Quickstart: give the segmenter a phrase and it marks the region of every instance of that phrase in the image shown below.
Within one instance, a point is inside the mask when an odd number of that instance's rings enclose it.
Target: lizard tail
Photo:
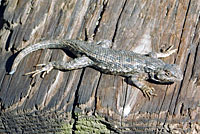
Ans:
[[[63,42],[65,41],[57,40],[49,40],[47,41],[39,42],[39,43],[29,46],[25,47],[17,56],[15,59],[10,72],[8,73],[11,74],[15,73],[16,70],[18,65],[19,65],[20,62],[24,57],[32,52],[36,51],[40,49],[55,48],[62,48],[73,47],[74,43],[72,41],[73,45],[72,46],[68,44],[71,44],[70,40],[68,43]]]

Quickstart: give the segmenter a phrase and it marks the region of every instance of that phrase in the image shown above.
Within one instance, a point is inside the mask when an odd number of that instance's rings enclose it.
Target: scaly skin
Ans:
[[[177,50],[170,50],[165,53],[150,53],[147,55],[143,55],[130,51],[118,50],[114,50],[109,48],[110,42],[106,40],[97,42],[89,42],[77,40],[73,40],[69,39],[70,40],[56,40],[44,41],[27,47],[22,50],[16,58],[14,62],[11,70],[9,74],[13,74],[16,70],[18,65],[23,58],[31,52],[36,51],[40,49],[55,48],[66,48],[73,52],[77,57],[73,60],[71,62],[65,63],[62,61],[54,61],[47,64],[40,64],[36,66],[42,66],[42,68],[32,72],[25,74],[27,75],[31,75],[34,77],[36,74],[43,73],[43,77],[53,69],[64,70],[72,70],[81,68],[91,66],[99,70],[104,73],[112,74],[121,76],[126,77],[137,87],[142,90],[145,96],[150,97],[152,95],[156,95],[153,88],[149,87],[142,82],[149,79],[162,83],[168,83],[178,81],[182,81],[183,75],[180,69],[177,65],[173,64],[168,64],[157,58],[158,57],[166,57],[170,55]]]

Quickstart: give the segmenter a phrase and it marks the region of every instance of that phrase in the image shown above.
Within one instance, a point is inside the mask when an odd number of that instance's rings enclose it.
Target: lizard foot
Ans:
[[[151,97],[152,96],[156,96],[158,95],[154,93],[155,89],[153,87],[149,87],[145,85],[145,87],[144,85],[141,89],[144,95],[144,96],[149,98],[150,101]]]
[[[167,57],[171,55],[177,51],[177,49],[172,49],[174,46],[173,45],[169,47],[166,51],[167,52],[157,53],[156,53],[158,58],[162,58]]]
[[[36,67],[43,67],[40,69],[38,69],[34,71],[26,73],[25,75],[31,75],[31,77],[35,77],[37,74],[42,73],[42,78],[44,78],[44,76],[50,72],[53,68],[53,65],[51,64],[46,64],[48,65],[44,64],[37,64]]]
[[[166,52],[169,56],[170,55],[176,52],[178,50],[176,49],[171,49],[175,46],[173,45],[172,45],[166,50],[165,54]]]

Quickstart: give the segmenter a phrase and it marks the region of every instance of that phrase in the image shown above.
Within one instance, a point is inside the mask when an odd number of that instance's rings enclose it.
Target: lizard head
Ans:
[[[155,72],[153,79],[153,80],[157,81],[161,83],[168,83],[177,81],[181,81],[183,78],[183,74],[180,68],[175,64],[167,64],[161,69],[158,70],[160,71]]]

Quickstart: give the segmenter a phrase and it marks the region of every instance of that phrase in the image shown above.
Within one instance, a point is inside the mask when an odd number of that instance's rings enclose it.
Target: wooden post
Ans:
[[[171,0],[161,1],[157,0],[147,1],[119,0],[48,0],[14,0],[10,1],[6,0],[0,0],[0,44],[1,48],[0,53],[0,99],[1,109],[0,132],[5,133],[41,133],[60,132],[64,130],[68,132],[77,132],[82,130],[80,128],[89,122],[97,125],[88,127],[88,132],[100,132],[105,133],[114,132],[118,133],[129,132],[146,132],[159,133],[163,132],[170,133],[180,132],[191,133],[196,133],[200,132],[200,73],[199,69],[200,61],[200,20],[200,2],[196,0],[170,1]],[[56,50],[45,50],[35,52],[23,59],[14,75],[7,74],[12,64],[15,53],[26,46],[31,45],[42,40],[57,39],[86,39],[85,29],[88,29],[90,37],[97,41],[104,39],[111,40],[113,49],[120,49],[134,51],[141,53],[145,51],[164,51],[172,45],[178,49],[177,53],[167,58],[163,59],[166,63],[174,63],[180,66],[184,74],[183,81],[169,85],[161,85],[153,83],[147,83],[156,89],[157,97],[153,97],[150,101],[144,97],[141,91],[135,87],[126,83],[122,77],[103,74],[91,68],[87,68],[68,72],[62,72],[57,70],[53,70],[43,79],[39,75],[34,78],[22,75],[35,69],[34,65],[56,60],[69,61],[71,55],[68,51]],[[99,126],[94,130],[95,126]]]

